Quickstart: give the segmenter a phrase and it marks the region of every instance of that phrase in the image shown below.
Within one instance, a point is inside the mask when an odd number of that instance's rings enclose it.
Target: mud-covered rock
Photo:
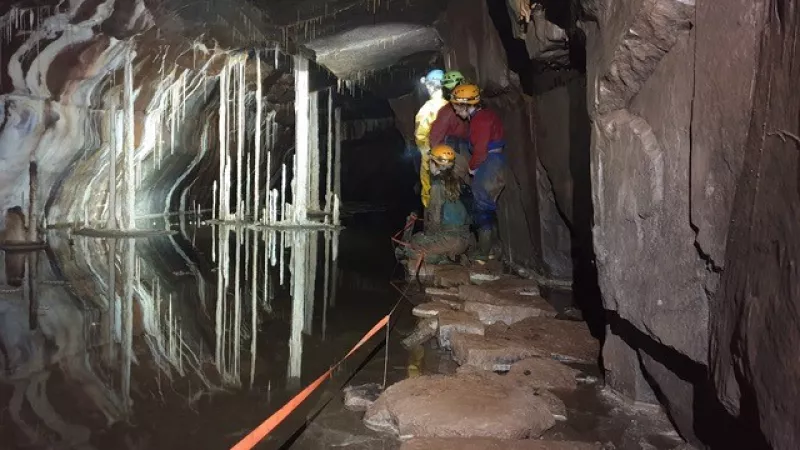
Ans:
[[[379,397],[383,390],[381,385],[376,383],[367,384],[356,386],[348,386],[343,390],[344,396],[344,404],[346,408],[352,411],[366,411]]]
[[[479,439],[471,438],[433,438],[429,439],[421,438],[406,441],[399,450],[602,450],[602,445],[595,443],[574,442],[566,441],[526,440],[506,440],[483,438]]]
[[[464,285],[459,287],[459,296],[464,302],[464,311],[475,313],[483,323],[489,325],[499,322],[507,324],[512,324],[529,317],[555,317],[557,311],[545,300],[539,296],[538,284],[529,280],[513,279],[507,279],[478,285]]]
[[[403,346],[408,349],[420,346],[436,336],[438,331],[438,318],[434,317],[430,317],[419,321],[414,331],[401,342]]]
[[[458,287],[458,286],[470,283],[470,270],[468,267],[457,265],[438,265],[435,271],[434,281],[436,285],[443,288]]]
[[[364,420],[368,428],[378,431],[387,431],[403,437],[488,437],[506,439],[521,439],[538,436],[556,423],[546,402],[532,391],[480,375],[464,374],[452,376],[425,376],[408,379],[389,387],[385,392],[366,412]]]
[[[413,308],[412,313],[415,317],[424,318],[437,317],[442,311],[452,311],[460,309],[457,303],[455,308],[452,302],[446,302],[438,300],[433,300],[433,301],[419,305]]]
[[[453,358],[460,364],[476,366],[485,370],[498,371],[510,370],[511,364],[527,358],[536,357],[547,357],[569,362],[596,363],[599,353],[599,344],[590,334],[584,323],[544,318],[529,318],[510,326],[499,324],[488,326],[483,336],[478,336],[459,333],[453,334],[452,341]]]
[[[443,311],[438,316],[438,341],[440,346],[445,349],[451,349],[451,337],[454,333],[458,333],[470,335],[484,335],[485,327],[475,314],[462,311]]]

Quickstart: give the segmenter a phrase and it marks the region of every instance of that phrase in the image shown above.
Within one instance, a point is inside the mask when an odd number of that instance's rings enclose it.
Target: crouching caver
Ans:
[[[430,155],[431,193],[429,205],[425,212],[424,231],[413,235],[407,240],[411,247],[403,247],[399,255],[409,258],[409,267],[416,267],[420,257],[424,254],[424,262],[430,264],[439,264],[455,261],[469,249],[471,236],[469,228],[470,224],[469,214],[460,198],[462,186],[467,177],[467,167],[456,163],[456,153],[452,147],[442,144],[433,148]]]

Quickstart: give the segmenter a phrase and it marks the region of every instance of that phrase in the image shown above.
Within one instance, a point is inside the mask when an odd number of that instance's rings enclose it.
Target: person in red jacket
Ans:
[[[469,173],[473,176],[472,185],[474,222],[478,228],[479,252],[478,259],[489,258],[493,242],[492,238],[496,231],[496,219],[497,201],[505,186],[505,170],[506,162],[503,150],[505,145],[504,128],[498,115],[493,111],[482,106],[480,96],[480,89],[474,85],[460,85],[453,90],[450,101],[456,114],[462,119],[469,122],[469,138],[472,148],[472,155],[469,162]]]

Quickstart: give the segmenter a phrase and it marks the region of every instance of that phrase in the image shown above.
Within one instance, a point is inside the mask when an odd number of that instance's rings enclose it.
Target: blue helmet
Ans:
[[[425,78],[425,82],[435,84],[441,84],[443,80],[444,76],[444,71],[439,69],[434,69],[429,72]]]

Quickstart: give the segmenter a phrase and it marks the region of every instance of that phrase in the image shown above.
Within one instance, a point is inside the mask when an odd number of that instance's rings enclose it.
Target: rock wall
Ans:
[[[794,352],[793,329],[790,285],[796,284],[790,266],[794,249],[788,225],[796,221],[791,193],[796,180],[796,156],[771,156],[790,146],[789,142],[764,140],[764,124],[776,119],[775,129],[797,130],[797,105],[789,93],[797,89],[781,84],[793,66],[778,63],[765,72],[766,61],[789,61],[791,27],[796,26],[795,2],[774,2],[773,26],[758,52],[767,2],[730,2],[723,8],[711,2],[634,0],[609,4],[583,1],[579,24],[586,37],[589,112],[592,124],[591,166],[594,213],[594,241],[599,281],[606,309],[612,313],[603,356],[610,386],[637,401],[653,401],[652,390],[667,409],[682,435],[697,445],[763,448],[762,430],[774,448],[796,448],[797,416],[777,413],[789,404],[796,369],[788,352]],[[782,99],[777,109],[767,107],[770,80]],[[758,178],[783,185],[781,192],[754,184]],[[762,88],[752,95],[758,71]],[[787,22],[780,18],[781,10],[793,17]],[[754,416],[760,420],[761,430],[752,426]],[[770,288],[760,291],[755,280]],[[724,290],[717,289],[722,275]],[[770,244],[776,251],[767,257]]]
[[[797,74],[800,69],[800,55],[796,44],[800,23],[797,0],[778,2],[733,2],[739,17],[766,18],[765,32],[761,36],[752,112],[748,127],[735,129],[735,137],[745,140],[744,152],[735,152],[736,158],[744,164],[732,199],[733,213],[725,254],[721,289],[711,305],[711,348],[710,357],[719,398],[730,412],[741,417],[754,428],[760,428],[770,449],[792,449],[800,447],[800,414],[797,407],[800,393],[797,382],[800,372],[798,349],[800,342],[800,316],[797,311],[800,300],[800,274],[798,270],[800,211],[800,94],[797,88]],[[748,119],[733,121],[741,115],[734,113],[722,117],[740,125],[747,123]],[[745,88],[738,99],[725,97],[727,101],[750,102]],[[738,77],[749,77],[754,74],[749,68]],[[758,24],[745,22],[745,26],[758,29]]]

